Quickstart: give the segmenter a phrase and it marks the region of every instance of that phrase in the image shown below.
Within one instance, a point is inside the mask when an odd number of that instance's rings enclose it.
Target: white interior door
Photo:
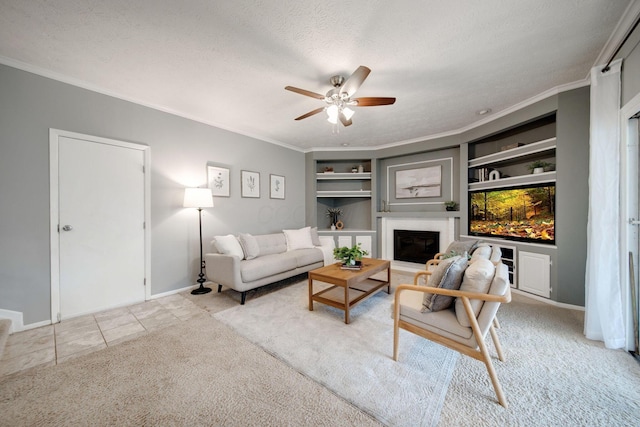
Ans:
[[[145,155],[143,151],[111,143],[107,140],[64,136],[57,137],[58,183],[57,193],[58,211],[59,303],[58,320],[139,302],[145,301],[145,184],[144,173]],[[52,307],[55,314],[55,290],[52,276]]]

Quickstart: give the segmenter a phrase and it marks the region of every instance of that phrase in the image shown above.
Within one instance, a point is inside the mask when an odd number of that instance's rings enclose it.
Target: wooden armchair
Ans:
[[[494,322],[500,304],[511,302],[511,297],[507,266],[499,262],[496,268],[488,293],[480,293],[404,284],[397,287],[394,298],[394,339],[393,360],[398,361],[399,329],[403,329],[471,357],[484,362],[500,404],[506,408],[507,402],[493,366],[485,341],[486,333],[490,332],[499,360],[506,361],[495,328],[498,322]],[[435,312],[422,312],[422,304],[424,293],[452,296],[460,300],[471,327],[461,325],[456,314],[459,305],[455,305],[451,308]],[[476,317],[471,301],[478,300],[484,302]]]

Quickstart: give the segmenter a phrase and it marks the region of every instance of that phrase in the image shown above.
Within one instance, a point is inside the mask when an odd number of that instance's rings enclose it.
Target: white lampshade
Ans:
[[[184,201],[183,206],[189,208],[199,208],[214,207],[211,190],[208,188],[186,188],[185,190]]]
[[[347,107],[346,106],[343,110],[343,112],[347,120],[350,120],[352,117],[354,113],[355,112],[351,109]]]

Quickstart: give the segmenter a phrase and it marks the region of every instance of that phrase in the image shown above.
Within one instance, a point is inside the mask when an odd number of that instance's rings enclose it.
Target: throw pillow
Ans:
[[[222,254],[233,255],[237,256],[241,259],[245,258],[244,257],[244,253],[237,238],[231,234],[224,236],[214,236],[216,249]]]
[[[497,265],[500,261],[501,263],[502,253],[501,248],[498,246],[493,246],[492,248],[492,252],[489,259],[495,265]]]
[[[448,258],[440,262],[436,267],[428,281],[428,286],[440,288],[457,290],[460,286],[462,280],[462,276],[467,265],[467,259],[466,255]],[[423,301],[423,312],[432,311],[439,311],[448,308],[453,303],[454,297],[429,293],[425,293]]]
[[[475,262],[468,267],[465,272],[459,290],[464,291],[480,293],[487,293],[492,283],[495,272],[495,266],[490,260],[482,258],[478,258]],[[462,326],[469,327],[471,326],[470,322],[465,310],[462,300],[458,298],[455,303],[455,310],[458,321]],[[469,300],[476,318],[480,311],[484,302],[480,300]]]
[[[476,261],[478,259],[489,259],[491,255],[492,249],[488,244],[481,244],[474,250],[470,260],[469,262],[472,263]]]
[[[286,239],[287,245],[287,250],[290,251],[298,249],[310,248],[314,247],[311,237],[310,227],[306,227],[296,230],[283,230]]]
[[[248,260],[256,258],[259,254],[259,246],[255,237],[250,234],[246,233],[239,233],[238,240],[241,246],[244,253],[244,258]]]
[[[322,243],[319,237],[317,226],[310,229],[310,230],[312,242],[314,246],[322,246]]]
[[[477,246],[479,242],[478,240],[472,240],[470,241],[454,241],[449,245],[445,251],[447,253],[453,252],[458,254],[462,254],[466,251],[470,255]]]

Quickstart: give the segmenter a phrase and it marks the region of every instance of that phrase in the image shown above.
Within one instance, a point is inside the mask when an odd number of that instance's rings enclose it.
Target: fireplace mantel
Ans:
[[[412,213],[411,216],[406,214],[402,216],[383,216],[381,219],[381,258],[391,261],[392,268],[411,272],[423,269],[424,265],[404,262],[394,261],[393,246],[394,239],[393,232],[395,229],[404,230],[434,231],[440,233],[440,252],[443,252],[455,238],[455,216],[434,216],[432,212],[428,217],[415,217]],[[457,212],[446,212],[449,214],[454,214]],[[445,212],[438,212],[437,214],[444,214]]]

